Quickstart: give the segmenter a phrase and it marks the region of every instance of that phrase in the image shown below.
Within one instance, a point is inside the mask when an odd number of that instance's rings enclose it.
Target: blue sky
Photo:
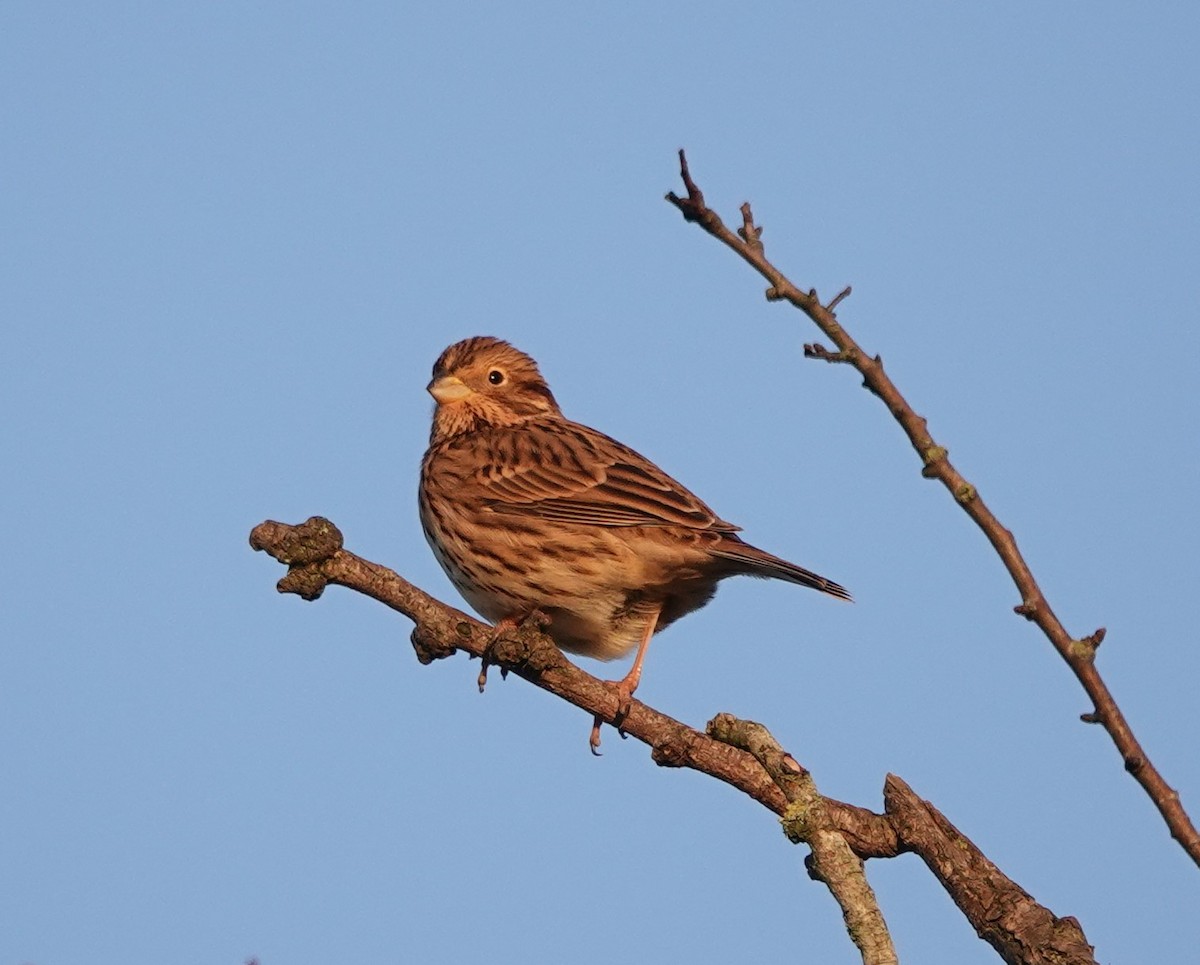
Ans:
[[[1020,543],[1057,612],[1078,636],[1106,625],[1101,668],[1150,754],[1198,817],[1196,585],[1200,219],[1200,10],[1193,4],[548,4],[114,4],[6,4],[0,14],[3,348],[0,365],[7,552],[0,563],[0,964],[377,962],[856,961],[836,908],[765,810],[708,779],[654,767],[643,747],[607,734],[603,759],[587,754],[587,717],[513,678],[479,695],[465,657],[418,667],[403,619],[336,587],[313,605],[273,592],[280,568],[245,542],[257,521],[328,515],[354,549],[458,604],[419,533],[414,492],[431,406],[423,387],[439,350],[467,334],[500,334],[537,357],[567,414],[628,442],[684,481],[757,544],[845,583],[858,599],[850,608],[782,583],[726,582],[714,603],[655,639],[639,697],[696,726],[722,710],[764,721],[832,796],[877,809],[885,773],[899,773],[1052,911],[1078,916],[1102,961],[1187,961],[1200,945],[1200,879],[1100,731],[1077,722],[1087,700],[1046,642],[1010,610],[1019,599],[982,537],[920,469],[899,430],[849,370],[800,358],[815,332],[798,312],[763,301],[761,280],[662,201],[683,145],[709,201],[730,219],[751,199],[771,258],[799,284],[829,295],[852,283],[841,319],[888,370]],[[915,858],[867,866],[904,961],[995,962]]]

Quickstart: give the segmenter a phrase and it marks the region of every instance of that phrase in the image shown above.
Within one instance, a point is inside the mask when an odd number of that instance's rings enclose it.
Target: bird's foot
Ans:
[[[621,727],[630,712],[633,693],[636,688],[636,681],[632,682],[628,676],[619,681],[604,681],[605,686],[612,690],[617,697],[618,707],[611,723],[616,728],[619,735],[624,739],[626,735]],[[589,746],[594,756],[602,756],[599,749],[601,742],[600,731],[602,724],[606,722],[602,717],[597,715],[594,720],[589,739]]]
[[[550,624],[549,617],[535,609],[526,614],[502,618],[493,627],[490,637],[481,654],[481,666],[477,681],[480,693],[485,691],[489,667],[496,663],[493,655],[495,648],[503,636],[528,625],[541,632],[545,632]],[[502,679],[507,679],[508,667],[501,666],[500,670]]]
[[[497,642],[504,634],[517,628],[521,621],[517,618],[506,617],[497,622],[492,629],[492,633],[481,655],[481,665],[477,680],[478,687],[481,694],[485,692],[489,667],[493,664],[492,653]],[[501,666],[502,679],[507,676],[507,670]]]

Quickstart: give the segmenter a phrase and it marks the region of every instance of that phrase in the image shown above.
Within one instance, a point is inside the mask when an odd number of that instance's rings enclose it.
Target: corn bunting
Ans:
[[[705,503],[643,456],[602,433],[566,419],[532,358],[502,340],[475,336],[448,347],[437,360],[428,390],[436,400],[430,443],[421,466],[419,509],[424,533],[442,568],[470,605],[492,622],[512,627],[537,610],[548,618],[547,632],[561,649],[607,661],[638,649],[631,670],[616,686],[623,717],[639,681],[650,636],[711,600],[721,579],[738,574],[791,581],[849,601],[850,595],[842,586],[748,544],[737,535],[738,527],[717,517]],[[593,751],[599,746],[599,717],[590,740]]]

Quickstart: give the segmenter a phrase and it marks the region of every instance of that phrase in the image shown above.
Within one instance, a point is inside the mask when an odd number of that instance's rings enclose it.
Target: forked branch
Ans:
[[[760,725],[721,713],[701,733],[635,699],[621,725],[624,732],[651,747],[653,760],[662,766],[685,767],[713,776],[739,789],[779,816],[790,839],[811,845],[810,874],[827,885],[840,903],[849,931],[867,965],[889,965],[897,960],[882,916],[863,873],[862,860],[916,853],[923,859],[976,930],[1012,965],[1096,965],[1089,944],[1074,918],[1058,918],[1002,874],[931,805],[918,799],[901,779],[889,775],[885,789],[885,811],[882,815],[819,795],[807,771]],[[250,544],[289,567],[277,590],[315,601],[329,583],[345,586],[385,604],[413,621],[412,645],[424,665],[461,651],[492,663],[611,723],[619,710],[612,689],[572,664],[531,621],[497,637],[493,628],[437,600],[387,568],[345,551],[340,530],[327,520],[315,516],[297,527],[268,520],[252,530]]]

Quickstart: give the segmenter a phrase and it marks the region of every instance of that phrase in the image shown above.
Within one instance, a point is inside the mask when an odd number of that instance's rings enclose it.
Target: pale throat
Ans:
[[[486,427],[502,427],[518,425],[529,420],[532,415],[517,412],[490,399],[470,398],[458,402],[439,404],[435,409],[430,440],[437,442]]]

